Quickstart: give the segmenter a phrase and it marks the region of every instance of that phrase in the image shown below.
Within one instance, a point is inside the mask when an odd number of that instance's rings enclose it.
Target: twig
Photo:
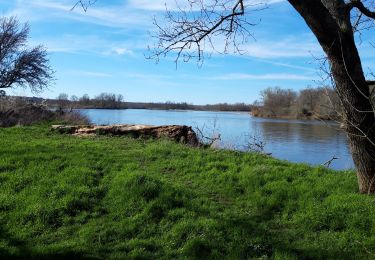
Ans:
[[[332,159],[331,159],[324,163],[322,165],[328,168],[329,168],[333,161],[340,159],[340,158],[333,156]]]

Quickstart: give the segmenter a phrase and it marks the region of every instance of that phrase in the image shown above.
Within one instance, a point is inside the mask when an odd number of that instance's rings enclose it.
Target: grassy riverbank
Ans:
[[[231,151],[217,151],[190,148],[163,140],[147,141],[116,137],[79,138],[51,133],[47,126],[0,129],[0,258],[21,257],[50,258],[54,257],[99,258],[144,258],[148,259],[197,258],[237,259],[260,258],[292,259],[297,258],[373,258],[375,253],[375,198],[358,194],[355,173],[343,171],[339,172],[276,160],[261,155]]]

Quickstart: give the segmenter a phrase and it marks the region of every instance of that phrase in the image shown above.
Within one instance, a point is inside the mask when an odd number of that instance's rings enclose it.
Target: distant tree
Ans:
[[[116,99],[116,95],[111,93],[101,93],[101,94],[95,97],[96,105],[97,107],[106,108],[113,108],[115,107]]]
[[[93,107],[108,108],[113,109],[122,108],[124,98],[122,94],[117,95],[112,93],[101,93],[93,99],[91,103],[95,106]]]
[[[272,117],[285,116],[289,116],[291,113],[292,107],[295,103],[297,98],[297,93],[290,89],[282,89],[279,87],[270,87],[261,92],[262,99],[263,103],[263,107],[264,115]]]
[[[338,120],[342,118],[342,105],[338,96],[334,89],[327,87],[323,87],[313,88],[309,87],[301,90],[297,93],[291,90],[277,88],[268,88],[262,91],[261,95],[263,99],[262,102],[254,102],[252,111],[254,116],[275,117],[287,116],[289,118],[303,118],[310,117],[328,120]]]
[[[29,27],[27,24],[21,25],[15,17],[2,17],[0,20],[0,89],[6,89],[14,87],[19,87],[28,88],[33,92],[39,92],[47,88],[53,77],[53,71],[50,66],[46,51],[43,46],[39,46],[32,48],[27,48],[27,43],[29,35]]]
[[[334,89],[326,87],[324,88],[318,88],[319,92],[319,96],[317,100],[315,109],[313,110],[313,114],[317,117],[323,119],[335,120],[337,121],[342,119],[343,117],[343,109],[342,104],[339,97],[337,93]]]
[[[69,98],[68,94],[64,93],[60,93],[57,98],[59,100],[69,100]]]
[[[70,105],[71,111],[73,108],[77,108],[78,107],[78,103],[79,99],[76,95],[72,95],[70,98]]]
[[[79,104],[85,106],[91,105],[90,104],[90,98],[88,94],[84,94],[80,99],[79,97]]]
[[[318,103],[322,93],[324,93],[324,89],[320,88],[314,88],[308,87],[308,88],[301,90],[299,94],[298,103],[299,109],[298,107],[299,112],[309,113],[313,113],[316,109]]]
[[[57,99],[58,109],[61,111],[67,108],[69,104],[69,98],[68,94],[64,93],[60,93],[56,99]]]
[[[77,102],[79,100],[77,96],[76,95],[72,95],[70,99],[72,102]]]
[[[118,94],[117,97],[117,101],[118,103],[122,103],[124,100],[124,96],[122,94]]]

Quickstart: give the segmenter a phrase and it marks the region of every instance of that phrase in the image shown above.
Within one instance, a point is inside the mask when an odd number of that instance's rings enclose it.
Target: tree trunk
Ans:
[[[330,56],[331,67],[337,90],[339,93],[344,109],[344,122],[354,163],[356,167],[359,187],[361,193],[375,194],[375,119],[372,105],[369,98],[370,94],[368,85],[364,78],[363,72],[357,68],[361,64],[354,61],[343,63]],[[345,56],[350,55],[352,58],[356,56],[356,52],[348,52]],[[347,71],[352,71],[349,78]]]
[[[315,35],[327,56],[330,63],[332,75],[334,79],[337,91],[343,106],[346,129],[353,158],[356,167],[359,187],[359,192],[364,193],[375,194],[375,119],[374,110],[371,102],[369,86],[365,79],[360,57],[355,43],[353,30],[350,20],[350,10],[346,8],[344,0],[289,0],[293,7],[299,12]]]

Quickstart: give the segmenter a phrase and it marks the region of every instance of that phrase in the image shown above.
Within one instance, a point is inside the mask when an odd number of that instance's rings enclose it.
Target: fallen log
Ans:
[[[168,138],[181,143],[187,144],[193,146],[199,146],[199,141],[196,134],[191,127],[183,125],[171,125],[161,126],[141,125],[137,125],[125,124],[123,125],[81,125],[77,126],[63,125],[53,125],[52,130],[62,134],[71,134],[76,136],[105,135],[128,136],[135,138]]]

